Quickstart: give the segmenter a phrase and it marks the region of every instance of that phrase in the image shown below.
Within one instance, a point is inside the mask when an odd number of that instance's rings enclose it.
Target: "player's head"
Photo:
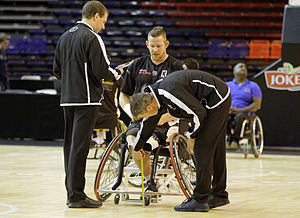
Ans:
[[[148,38],[146,42],[147,47],[150,53],[152,61],[157,62],[159,63],[164,61],[167,57],[167,55],[166,50],[169,45],[169,41],[167,40],[166,33],[163,28],[164,27],[159,26],[155,26],[148,34]]]
[[[243,63],[240,63],[236,64],[233,68],[233,73],[236,80],[243,81],[247,79],[248,72],[247,71],[246,65]]]
[[[105,29],[105,24],[107,20],[109,13],[107,9],[101,2],[97,1],[89,1],[83,6],[82,13],[82,20],[86,22],[93,27],[94,32],[99,33],[100,31]]]
[[[197,60],[192,58],[187,58],[183,60],[183,63],[186,65],[187,69],[194,70],[199,70],[199,64]]]
[[[8,34],[4,33],[0,33],[0,49],[2,50],[6,50],[8,48],[10,37]]]
[[[141,92],[143,93],[137,93],[131,96],[130,99],[130,106],[132,115],[138,120],[142,118],[147,118],[151,116],[156,115],[158,112],[158,105],[155,99],[154,98],[152,93],[147,93]]]

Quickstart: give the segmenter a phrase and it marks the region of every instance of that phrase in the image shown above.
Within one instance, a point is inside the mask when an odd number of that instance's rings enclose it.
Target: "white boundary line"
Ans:
[[[8,207],[10,208],[10,210],[2,212],[0,212],[0,215],[6,214],[14,212],[18,210],[15,206],[4,204],[0,203],[1,206]]]

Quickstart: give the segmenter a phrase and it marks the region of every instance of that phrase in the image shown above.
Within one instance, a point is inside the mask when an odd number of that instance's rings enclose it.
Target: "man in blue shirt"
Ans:
[[[262,95],[260,87],[254,82],[247,79],[248,72],[247,71],[246,65],[242,63],[237,63],[233,69],[233,73],[235,78],[231,81],[227,83],[230,89],[232,97],[232,102],[229,114],[228,120],[228,124],[227,133],[229,138],[228,141],[230,144],[229,148],[234,149],[240,148],[239,147],[240,133],[243,120],[246,119],[250,112],[254,112],[260,109],[262,99]]]

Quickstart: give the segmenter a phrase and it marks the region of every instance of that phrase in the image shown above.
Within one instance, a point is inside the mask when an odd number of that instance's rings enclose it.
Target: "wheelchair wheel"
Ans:
[[[120,157],[121,149],[123,141],[123,137],[122,137],[125,132],[122,132],[122,133],[116,136],[111,142],[108,146],[103,155],[100,162],[97,172],[94,185],[94,191],[97,199],[101,201],[104,201],[108,199],[111,195],[111,193],[99,192],[98,193],[98,189],[103,189],[110,190],[115,181],[118,176],[118,170],[120,161]]]
[[[195,161],[194,157],[187,152],[187,147],[186,138],[178,133],[174,133],[171,137],[170,142],[170,151],[173,168],[178,182],[184,194],[188,199],[192,197],[193,192],[196,182],[196,176]]]
[[[253,155],[257,158],[262,153],[264,144],[263,134],[263,130],[262,123],[259,117],[257,115],[251,123],[251,133],[252,131],[251,140],[251,148]]]

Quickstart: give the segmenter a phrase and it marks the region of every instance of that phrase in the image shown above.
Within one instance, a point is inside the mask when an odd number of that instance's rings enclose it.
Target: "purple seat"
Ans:
[[[128,15],[128,12],[125,10],[111,10],[109,13],[110,15],[115,16],[124,16]]]
[[[21,38],[16,38],[12,37],[10,40],[10,42],[7,50],[6,51],[7,54],[24,54],[25,51],[27,46],[27,41]]]
[[[113,45],[117,46],[120,47],[118,46],[123,47],[127,47],[131,46],[131,42],[129,41],[121,41],[117,40],[113,42]]]
[[[136,23],[132,20],[121,20],[123,21],[118,21],[118,24],[121,26],[134,26],[135,24]]]
[[[60,35],[64,33],[64,30],[60,29],[50,29],[46,31],[48,32],[46,33],[56,35]]]
[[[27,65],[32,66],[40,66],[45,65],[45,62],[43,61],[27,61]]]
[[[150,16],[154,16],[161,17],[165,16],[165,12],[156,10],[151,10],[149,11],[148,12],[149,17]]]
[[[148,12],[146,11],[141,10],[138,10],[130,12],[130,15],[136,17],[144,17],[148,15]]]
[[[46,30],[44,29],[33,29],[29,30],[29,33],[32,34],[45,34],[46,32]]]
[[[120,8],[121,6],[121,5],[120,1],[103,1],[102,3],[108,8]]]
[[[143,35],[143,32],[139,31],[136,31],[128,30],[130,31],[125,31],[125,35],[128,36],[138,36],[136,37],[141,36]]]
[[[130,57],[134,58],[139,56],[141,55],[137,52],[121,52],[121,55],[124,57]]]
[[[57,20],[43,20],[42,23],[46,25],[48,24],[52,25],[51,24],[55,25],[59,23],[59,21]]]
[[[227,59],[228,57],[228,45],[226,41],[221,40],[219,41],[211,41],[208,46],[208,58],[220,58]]]
[[[76,21],[72,20],[60,20],[59,23],[63,25],[72,25],[76,24]]]
[[[153,21],[141,20],[143,21],[138,21],[137,24],[139,26],[146,26],[147,27],[155,25],[154,24],[154,22]]]
[[[123,35],[123,31],[119,30],[108,30],[110,31],[106,31],[106,35],[109,36],[122,36]]]
[[[7,61],[8,65],[24,65],[25,63],[25,61],[23,60],[9,60]]]
[[[40,54],[44,53],[46,45],[46,41],[44,39],[38,38],[32,38],[34,39],[29,39],[27,42],[27,48],[26,53],[29,54]]]
[[[249,54],[249,47],[247,42],[245,41],[233,41],[232,40],[231,45],[229,48],[229,58],[237,59],[241,59],[246,58]]]
[[[138,8],[139,6],[138,2],[136,1],[124,1],[121,3],[122,7],[122,8],[126,8],[130,9],[133,8]]]
[[[134,41],[133,44],[134,47],[145,47],[146,46],[145,41]]]
[[[166,20],[158,20],[157,22],[156,20],[156,25],[159,26],[161,26],[170,27],[174,25],[172,21]]]

